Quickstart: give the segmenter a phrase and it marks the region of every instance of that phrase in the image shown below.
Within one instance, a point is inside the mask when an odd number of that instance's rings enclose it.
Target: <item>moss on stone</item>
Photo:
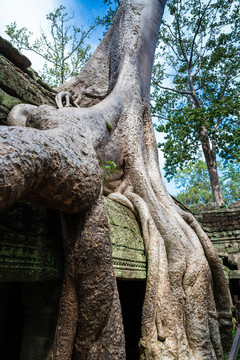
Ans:
[[[22,102],[18,99],[8,94],[1,89],[0,90],[0,104],[9,110],[14,106],[20,103]]]
[[[10,95],[16,98],[22,102],[38,105],[44,104],[55,105],[54,99],[54,95],[50,93],[50,91],[43,87],[35,81],[26,73],[22,71],[9,62],[6,58],[0,55],[0,65],[1,69],[0,76],[0,87],[6,92]]]
[[[113,129],[110,123],[106,122],[106,127],[109,132],[111,132]]]
[[[0,281],[26,281],[55,280],[61,278],[63,266],[63,254],[61,234],[59,230],[61,226],[57,212],[26,203],[13,204],[8,210],[1,213],[0,230]],[[109,199],[105,199],[109,222],[111,239],[113,247],[113,262],[117,278],[132,279],[146,279],[146,259],[144,251],[144,246],[139,227],[135,217],[129,209]]]
[[[133,213],[126,207],[112,200],[105,198],[105,203],[107,211],[110,229],[110,235],[113,248],[113,262],[116,275],[118,278],[129,279],[146,279],[146,259],[144,245],[139,226]]]

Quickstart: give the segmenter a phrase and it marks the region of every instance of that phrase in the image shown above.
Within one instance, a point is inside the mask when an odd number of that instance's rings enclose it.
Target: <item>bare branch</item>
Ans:
[[[202,62],[201,61],[198,68],[195,72],[195,73],[192,74],[192,78],[196,76],[199,72],[201,70],[201,66]]]
[[[164,87],[160,85],[156,82],[153,80],[153,83],[159,87],[159,88],[170,91],[180,94],[188,95],[192,95],[192,92],[184,91],[179,90],[170,88],[168,87]]]
[[[167,44],[169,45],[175,55],[179,61],[184,62],[185,62],[185,59],[184,58],[180,58],[176,51],[172,45],[171,43]]]
[[[223,119],[218,119],[216,123],[214,125],[212,129],[212,131],[215,131],[218,127],[220,124],[222,120]]]
[[[174,77],[175,75],[176,74],[163,73],[168,77]]]
[[[176,108],[168,108],[163,106],[166,111],[175,112],[175,111],[179,111],[182,109]]]
[[[189,63],[186,52],[184,46],[184,45],[181,34],[179,20],[180,15],[178,12],[176,19],[177,17],[177,25],[178,35],[179,39],[178,40],[180,47],[182,51],[183,56],[189,68]]]
[[[205,46],[203,51],[203,39],[201,36],[201,42],[199,54],[199,64],[198,69],[194,72],[196,73],[192,74],[192,78],[194,77],[200,72],[203,58],[206,48]]]
[[[200,63],[198,68],[194,74],[193,73],[192,77],[196,76],[201,69],[202,62],[204,55],[206,51],[206,46],[202,46],[202,45],[201,43],[200,58]],[[211,39],[214,32],[213,28],[211,26],[214,20],[212,20],[212,21],[209,26],[209,29],[210,27],[208,42]],[[215,13],[215,15],[213,15],[213,19],[215,19],[216,18],[217,10],[216,8]]]
[[[189,68],[191,67],[193,55],[194,46],[196,39],[197,36],[203,19],[209,6],[212,1],[213,0],[209,0],[209,1],[202,14],[202,15],[199,20],[197,28],[194,35],[191,47],[191,50],[189,64]]]
[[[55,64],[54,60],[51,60],[51,58],[49,58],[43,55],[42,53],[31,47],[26,47],[28,46],[23,45],[23,49],[26,50],[31,51],[42,57],[44,59],[54,64]]]
[[[153,114],[153,118],[154,117],[160,118],[164,120],[169,121],[169,119],[161,115],[155,114]]]
[[[230,77],[228,73],[227,76],[226,76],[223,88],[222,93],[221,99],[223,100],[225,93],[226,90],[228,85],[229,79]]]
[[[80,47],[83,42],[87,37],[90,33],[97,25],[92,25],[89,29],[84,35],[85,36],[82,36],[80,41],[79,42],[74,48],[63,60],[64,61],[65,61]]]
[[[165,23],[164,24],[169,30],[169,31],[175,40],[179,41],[179,38],[173,33],[170,25]]]
[[[202,100],[200,102],[201,106],[203,104],[205,95],[205,89],[203,89]]]
[[[52,47],[50,44],[50,42],[48,41],[46,36],[41,26],[40,29],[40,30],[42,38],[43,39],[45,43],[47,48],[50,49],[53,53],[57,53],[56,52]]]

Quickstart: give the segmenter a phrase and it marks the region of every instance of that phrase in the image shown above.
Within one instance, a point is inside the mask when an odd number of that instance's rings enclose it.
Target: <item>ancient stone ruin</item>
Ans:
[[[150,76],[157,33],[164,5],[157,0],[134,2],[123,1],[117,13],[114,24],[82,73],[60,89],[66,91],[69,85],[80,110],[72,108],[57,110],[54,102],[55,92],[43,83],[24,58],[2,39],[0,87],[0,123],[5,126],[7,113],[17,104],[46,105],[31,109],[27,119],[27,127],[19,127],[17,112],[12,116],[10,127],[2,126],[2,144],[7,144],[7,155],[15,165],[8,184],[8,175],[2,181],[0,236],[1,320],[0,345],[1,355],[23,360],[42,358],[65,359],[125,359],[125,347],[128,359],[152,359],[221,359],[223,346],[230,347],[231,317],[228,293],[221,266],[211,243],[191,213],[178,208],[162,186],[153,134],[149,105]],[[50,159],[51,178],[41,179],[30,185],[31,190],[25,191],[25,178],[19,175],[18,158],[13,149],[22,148],[22,142],[26,143],[27,149],[37,161],[35,171],[45,170],[46,159]],[[61,152],[62,139],[75,148],[75,140],[71,132],[82,139],[81,149],[73,159],[63,153],[63,159],[72,167],[68,192],[55,181],[55,169],[61,169],[55,147],[49,157],[49,150],[56,139]],[[96,153],[102,161],[115,149],[119,170],[117,177],[103,186],[104,200]],[[85,141],[84,122],[89,116],[95,125],[87,134]],[[45,151],[40,167],[38,161],[38,146]],[[108,126],[100,127],[98,121],[112,123],[111,132]],[[13,321],[16,347],[11,348]],[[19,180],[12,190],[11,182],[14,176]],[[117,292],[121,301],[124,332],[122,326],[121,312]],[[9,143],[5,132],[14,134]],[[92,186],[88,186],[90,175],[94,175]],[[129,106],[125,106],[130,93],[132,97]],[[135,79],[133,83],[125,82],[128,77]],[[82,180],[87,190],[81,193]],[[93,139],[94,147],[89,146],[89,139]],[[80,170],[77,162],[81,152]],[[146,23],[151,18],[152,22],[146,29]],[[26,107],[16,107],[21,113]],[[116,34],[122,34],[116,43]],[[109,231],[112,245],[108,243]],[[60,172],[60,180],[66,175]],[[129,93],[129,84],[134,87]],[[115,276],[119,282],[117,290]],[[100,65],[102,70],[97,78]],[[57,321],[58,304],[60,308]]]
[[[235,202],[227,209],[218,209],[204,208],[200,211],[195,211],[194,214],[211,240],[222,262],[226,278],[228,282],[231,293],[233,299],[235,295],[239,297],[240,291],[240,206],[239,202]]]

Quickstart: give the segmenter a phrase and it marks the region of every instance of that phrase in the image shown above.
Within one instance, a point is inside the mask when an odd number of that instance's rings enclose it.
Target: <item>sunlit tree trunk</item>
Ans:
[[[203,153],[207,166],[213,198],[219,208],[224,202],[220,185],[219,177],[217,167],[216,147],[214,140],[210,140],[209,135],[208,129],[202,124],[199,131],[200,133],[201,145]],[[190,67],[188,73],[190,92],[189,96],[191,99],[191,103],[193,108],[201,109],[202,105],[195,91],[193,81],[193,75]]]
[[[212,147],[210,144],[210,140],[206,129],[202,129],[201,134],[202,143],[202,147],[207,166],[208,170],[212,193],[215,203],[219,206],[223,205],[224,202],[221,189],[220,184],[217,167],[217,161],[215,145],[215,141],[213,139],[211,143]]]

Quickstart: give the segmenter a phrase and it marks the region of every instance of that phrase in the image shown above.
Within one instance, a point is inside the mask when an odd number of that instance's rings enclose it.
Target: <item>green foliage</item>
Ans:
[[[10,38],[12,44],[16,46],[19,50],[28,50],[34,52],[45,60],[45,63],[41,72],[42,79],[53,87],[58,86],[69,78],[77,75],[90,56],[90,45],[85,43],[92,31],[98,25],[95,23],[86,30],[81,27],[77,27],[73,22],[73,16],[70,17],[65,7],[62,5],[52,12],[46,15],[46,18],[49,22],[51,36],[46,34],[42,29],[40,38],[33,40],[33,33],[31,32],[25,27],[18,29],[16,22],[6,26],[6,33]]]
[[[179,201],[186,205],[205,204],[214,201],[211,190],[207,167],[205,162],[201,160],[196,161],[194,164],[191,160],[182,170],[178,170],[174,178],[174,181],[177,187],[182,189],[181,190],[176,197]],[[233,201],[237,201],[240,197],[240,167],[237,161],[231,162],[225,166],[223,163],[218,162],[218,167],[220,174],[220,182],[223,194],[223,197],[226,204],[229,204]]]
[[[99,164],[101,169],[103,170],[102,173],[102,174],[104,181],[108,181],[107,180],[106,176],[110,177],[114,174],[112,173],[117,173],[117,165],[112,161],[105,161],[105,165],[104,163],[103,165],[99,159]]]
[[[222,175],[221,177],[222,181],[223,194],[224,198],[229,203],[232,201],[236,201],[240,199],[240,168],[239,163],[240,162],[236,161],[234,162],[230,162],[226,165],[222,164],[220,168]]]
[[[174,178],[175,183],[177,188],[184,188],[176,197],[179,201],[186,205],[198,204],[205,203],[213,202],[213,199],[211,191],[210,182],[208,178],[208,173],[206,165],[204,161],[200,160],[193,164],[190,160],[187,166],[182,169],[183,170],[178,170]]]
[[[109,132],[111,132],[113,129],[111,125],[111,123],[110,125],[107,121],[106,123],[106,127]]]
[[[169,181],[179,168],[183,168],[189,161],[196,161],[199,155],[200,147],[205,140],[216,145],[216,151],[227,163],[231,160],[240,160],[240,79],[239,75],[240,61],[240,48],[239,44],[240,26],[240,4],[238,0],[231,0],[227,1],[217,0],[204,1],[198,0],[168,0],[167,5],[167,13],[168,21],[164,20],[160,29],[159,42],[152,79],[153,89],[152,97],[153,113],[160,120],[156,130],[166,133],[165,142],[158,145],[163,150],[166,160],[164,168]],[[202,129],[206,129],[207,139],[203,137]]]

